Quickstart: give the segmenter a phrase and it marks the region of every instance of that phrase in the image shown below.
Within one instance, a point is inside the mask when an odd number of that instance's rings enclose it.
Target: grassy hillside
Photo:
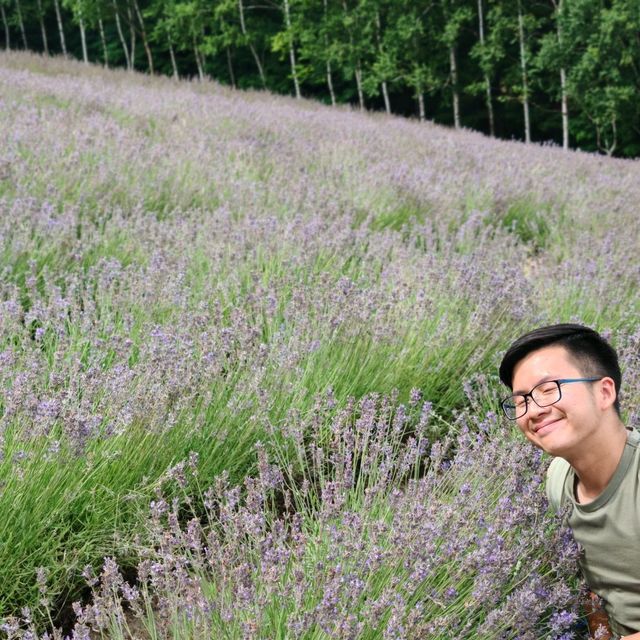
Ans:
[[[247,540],[246,563],[284,517],[283,547],[291,541],[286,500],[303,521],[297,525],[314,547],[298,549],[303,568],[286,565],[281,582],[323,556],[328,526],[345,527],[346,514],[359,514],[358,537],[370,536],[372,523],[384,521],[391,532],[380,544],[390,548],[419,499],[441,514],[467,483],[477,493],[478,519],[466,547],[480,549],[486,515],[522,495],[518,472],[536,484],[542,462],[525,448],[517,462],[506,458],[515,445],[512,429],[493,414],[502,391],[495,375],[502,349],[522,331],[543,323],[576,320],[606,332],[620,351],[625,373],[623,409],[632,423],[639,400],[638,319],[640,163],[488,139],[478,134],[257,93],[232,92],[213,84],[180,83],[17,53],[1,53],[0,60],[0,417],[3,456],[0,462],[0,610],[7,617],[29,604],[37,624],[83,595],[83,567],[99,569],[105,556],[115,556],[128,568],[161,544],[153,537],[172,509],[146,516],[149,503],[181,496],[192,504],[175,512],[178,527],[192,510],[204,524],[202,536],[219,535],[218,546]],[[432,575],[429,590],[415,575],[405,602],[381,604],[378,627],[353,627],[356,637],[381,637],[395,616],[404,621],[405,637],[419,637],[438,616],[478,629],[525,578],[517,573],[495,575],[498,593],[465,618],[481,587],[455,582],[466,562],[463,548],[449,552],[450,569]],[[377,567],[376,589],[327,610],[328,622],[303,618],[298,636],[288,615],[273,614],[254,637],[342,637],[330,624],[364,612],[416,558]],[[313,446],[332,452],[347,446],[353,468],[361,468],[365,430],[391,423],[411,405],[417,415],[398,422],[392,457],[374,456],[376,474],[347,474],[345,458],[314,462]],[[240,535],[213,524],[232,486],[249,500],[254,478],[272,498],[244,507],[265,525]],[[213,565],[199,573],[210,602],[219,597],[240,611]],[[488,450],[505,457],[503,485],[478,480]],[[441,597],[428,591],[456,590],[454,616],[415,606]],[[447,435],[467,457],[443,465],[431,446]],[[513,568],[545,554],[543,541],[502,562]],[[500,533],[514,539],[541,523],[529,514]],[[225,472],[227,488],[205,509],[204,490]],[[283,611],[317,609],[323,593],[281,606]],[[548,605],[532,623],[543,637],[555,612]],[[189,455],[198,477],[171,479]],[[330,503],[323,477],[345,500],[323,517]],[[232,638],[249,632],[222,616],[220,622]],[[412,490],[408,478],[431,477],[431,490]],[[394,492],[404,492],[402,514],[387,504]],[[266,464],[276,464],[281,474],[277,482],[266,481]],[[358,553],[341,552],[322,560],[325,567]],[[361,420],[369,401],[378,406],[369,426]],[[46,573],[48,604],[41,603]],[[441,528],[438,541],[454,535]],[[334,486],[346,474],[352,481]]]

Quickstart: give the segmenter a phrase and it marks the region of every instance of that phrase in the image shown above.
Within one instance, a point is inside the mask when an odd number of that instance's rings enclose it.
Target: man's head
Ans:
[[[620,414],[619,396],[621,381],[621,373],[616,352],[611,345],[594,330],[578,324],[557,324],[536,329],[520,337],[509,347],[502,360],[499,371],[501,381],[508,387],[513,390],[513,379],[514,371],[518,363],[531,353],[547,346],[560,346],[567,350],[569,357],[579,369],[582,375],[586,377],[611,377],[615,383],[616,399],[614,405],[616,412]]]
[[[600,431],[601,425],[620,426],[618,396],[621,380],[616,352],[598,333],[584,326],[572,324],[563,324],[540,328],[521,337],[513,343],[506,353],[500,367],[500,379],[514,392],[506,402],[505,411],[513,417],[526,437],[535,445],[554,455],[570,457],[593,441],[592,436]]]

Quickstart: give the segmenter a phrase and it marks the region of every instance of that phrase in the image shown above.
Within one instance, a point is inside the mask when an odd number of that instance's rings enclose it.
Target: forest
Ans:
[[[239,89],[253,88],[319,100],[329,104],[350,104],[356,109],[380,111],[486,133],[491,136],[559,146],[621,157],[637,157],[640,153],[640,3],[635,0],[0,0],[1,36],[5,49],[26,49],[48,55],[64,55],[109,66],[203,81],[207,79]]]

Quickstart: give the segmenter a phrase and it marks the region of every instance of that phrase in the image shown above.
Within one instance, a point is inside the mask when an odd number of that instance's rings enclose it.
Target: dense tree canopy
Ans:
[[[25,48],[50,54],[60,53],[113,66],[178,76],[208,77],[241,88],[255,87],[323,100],[331,104],[344,103],[480,130],[494,136],[544,142],[627,157],[640,156],[640,3],[636,0],[266,0],[257,3],[243,0],[0,0],[1,36],[5,48]]]

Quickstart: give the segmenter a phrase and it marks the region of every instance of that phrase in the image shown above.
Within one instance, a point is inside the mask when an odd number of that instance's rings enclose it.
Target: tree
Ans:
[[[132,12],[131,0],[125,0],[126,4],[126,12],[127,22],[129,27],[130,45],[130,51],[131,69],[135,68],[135,59],[136,37],[136,31],[134,22]]]
[[[370,18],[365,23],[370,33],[366,36],[374,56],[364,86],[367,95],[374,96],[379,94],[381,90],[386,113],[391,114],[391,107],[389,93],[389,87],[393,82],[396,72],[391,53],[388,38],[384,36],[388,30],[394,28],[390,22],[392,13],[391,4],[388,0],[362,0],[362,12]]]
[[[473,83],[466,88],[467,92],[474,94],[484,92],[488,118],[490,136],[495,137],[495,119],[493,105],[491,78],[494,70],[494,63],[492,53],[485,36],[485,15],[484,0],[477,0],[478,34],[478,40],[471,51],[471,57],[477,61],[481,70],[483,77],[483,81],[479,83]]]
[[[74,21],[78,24],[80,31],[83,60],[86,65],[89,62],[88,57],[86,34],[86,28],[85,17],[91,10],[92,0],[62,0],[63,6],[71,11]]]
[[[550,0],[553,11],[551,18],[553,25],[540,39],[540,47],[535,60],[533,62],[542,78],[545,71],[550,73],[553,79],[549,86],[544,87],[546,91],[553,99],[560,99],[560,109],[562,125],[562,145],[566,151],[569,147],[569,98],[567,82],[567,68],[571,63],[571,59],[576,43],[567,38],[565,33],[566,29],[564,22],[563,0]]]
[[[441,0],[441,8],[443,13],[444,25],[440,41],[448,52],[450,72],[449,79],[452,95],[454,125],[456,129],[461,128],[459,75],[458,70],[457,49],[462,30],[473,17],[470,9],[463,0]]]
[[[49,55],[49,51],[48,40],[44,20],[44,10],[42,0],[37,0],[37,9],[38,17],[41,33],[43,44],[43,48],[45,55]]]
[[[22,10],[21,0],[15,0],[16,14],[22,38],[24,49],[29,49],[28,44],[24,22]]]
[[[232,50],[240,34],[239,29],[230,24],[227,12],[231,11],[231,15],[235,15],[235,3],[216,2],[213,8],[212,19],[210,25],[202,46],[207,55],[215,55],[224,50],[227,63],[227,67],[232,88],[236,88],[236,81],[232,56]]]
[[[567,85],[570,93],[580,108],[579,129],[575,132],[579,141],[586,138],[584,125],[589,123],[594,130],[596,148],[611,156],[619,147],[622,138],[631,139],[640,132],[640,109],[639,105],[640,83],[640,8],[638,4],[624,0],[612,0],[608,6],[597,0],[575,0],[564,8],[567,14],[565,18],[567,37],[573,40],[577,49],[576,61],[568,71]],[[639,149],[636,142],[625,153],[637,153]]]
[[[86,35],[87,29],[97,29],[99,33],[103,54],[103,63],[108,67],[108,50],[104,31],[103,16],[104,4],[103,0],[63,0],[64,6],[70,10],[74,20],[78,25],[80,30],[83,59],[87,64],[88,58]]]
[[[177,79],[179,74],[174,47],[174,43],[178,38],[175,32],[176,26],[174,6],[173,0],[154,0],[144,11],[145,16],[153,26],[150,35],[151,42],[166,48],[169,53],[173,77]]]
[[[67,50],[63,24],[59,0],[54,0],[54,5],[61,47],[62,52],[65,57],[67,54]]]
[[[257,66],[263,86],[266,86],[266,80],[262,63],[256,51],[254,44],[246,26],[244,4],[244,0],[238,0],[238,14],[243,38],[250,50]]]
[[[118,34],[123,50],[126,62],[126,66],[128,70],[132,70],[133,67],[132,56],[129,51],[123,32],[122,27],[119,8],[117,0],[112,0],[113,7],[116,25]]]
[[[289,56],[291,72],[291,77],[293,81],[295,94],[297,99],[301,99],[301,94],[300,83],[296,58],[295,42],[297,34],[292,20],[291,9],[291,0],[282,0],[282,4],[278,8],[282,11],[283,19],[283,28],[272,37],[272,50],[276,52],[282,52],[287,51]],[[296,27],[298,23],[296,20]]]
[[[366,13],[366,5],[356,0],[341,0],[342,16],[338,24],[339,32],[335,41],[337,54],[338,62],[345,78],[354,78],[356,83],[356,89],[358,97],[358,103],[361,110],[365,110],[365,89],[364,70],[367,62],[370,69],[372,61],[375,57],[375,47],[372,36],[373,32],[372,25],[373,17]]]
[[[339,58],[342,47],[339,37],[342,28],[343,10],[342,4],[336,0],[322,0],[321,4],[315,0],[298,0],[299,4],[297,34],[299,45],[299,74],[301,78],[320,85],[326,83],[331,104],[337,105],[335,72],[339,65]]]
[[[10,30],[5,9],[5,4],[4,0],[0,0],[0,15],[2,18],[4,28],[5,38],[5,50],[9,51],[11,47],[10,38]]]
[[[204,0],[176,0],[170,4],[171,15],[169,19],[171,24],[171,32],[176,35],[176,45],[179,49],[192,52],[195,60],[199,79],[204,80],[206,73],[205,17],[206,13]]]
[[[108,68],[109,64],[109,58],[107,45],[104,28],[102,13],[102,9],[99,9],[97,19],[103,52],[103,62],[104,66]]]
[[[392,5],[383,38],[385,55],[384,63],[387,67],[385,72],[391,80],[410,88],[417,102],[419,119],[424,122],[426,115],[425,94],[430,93],[444,85],[444,76],[446,76],[447,58],[442,55],[442,48],[434,50],[433,45],[442,29],[442,14],[436,11],[437,6],[430,0],[403,0]]]
[[[525,143],[531,143],[531,130],[529,104],[528,64],[528,50],[527,35],[525,31],[525,23],[523,11],[522,0],[517,0],[518,32],[518,37],[520,56],[520,60],[522,79],[522,98],[525,128]]]
[[[566,51],[567,44],[563,35],[563,0],[552,0],[555,12],[556,30],[558,47],[561,54],[559,58],[560,63],[559,70],[561,97],[561,111],[563,135],[563,148],[568,151],[569,145],[569,123],[568,100],[567,81],[566,66],[562,58],[562,53]]]
[[[538,18],[530,10],[526,0],[518,0],[514,2],[504,0],[494,3],[487,15],[489,30],[487,41],[492,63],[502,62],[507,64],[502,76],[500,101],[507,103],[514,100],[521,104],[524,124],[524,138],[527,143],[532,139],[531,131],[532,127],[530,113],[530,77],[532,56],[530,40],[538,25]]]
[[[147,58],[149,74],[154,74],[154,67],[153,58],[148,38],[145,24],[138,0],[133,0],[133,5],[136,17],[140,27],[140,31],[143,42],[143,45]]]

